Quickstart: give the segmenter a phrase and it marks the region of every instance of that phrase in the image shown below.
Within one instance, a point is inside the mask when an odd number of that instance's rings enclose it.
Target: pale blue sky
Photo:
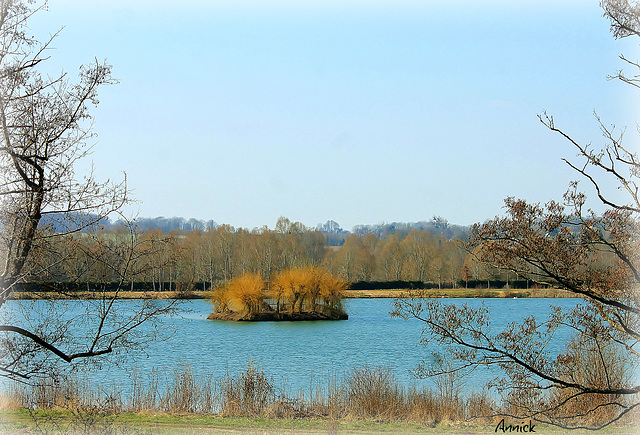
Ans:
[[[570,145],[543,127],[535,116],[546,109],[560,125],[581,140],[603,143],[592,112],[595,108],[606,124],[629,125],[628,139],[637,139],[630,89],[605,77],[623,66],[617,55],[624,53],[637,57],[636,41],[615,41],[596,1],[465,2],[421,1],[250,2],[77,0],[50,0],[49,11],[40,13],[30,24],[35,35],[45,35],[64,25],[48,68],[76,73],[79,64],[107,58],[121,84],[101,90],[100,105],[94,112],[98,142],[92,157],[101,178],[114,177],[126,170],[141,216],[184,216],[247,227],[273,226],[280,215],[314,226],[331,218],[346,228],[365,223],[430,220],[436,214],[463,226],[500,214],[503,199],[510,195],[543,202],[562,196],[570,180],[578,178],[560,159],[576,155]]]

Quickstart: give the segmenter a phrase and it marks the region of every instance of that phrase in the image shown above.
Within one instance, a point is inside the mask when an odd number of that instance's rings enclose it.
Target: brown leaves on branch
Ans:
[[[553,118],[545,113],[538,118],[547,128],[563,137],[578,151],[578,162],[565,159],[566,163],[592,186],[598,198],[607,208],[603,213],[596,213],[585,209],[586,198],[573,183],[561,202],[550,201],[543,206],[512,197],[505,199],[505,214],[472,228],[467,248],[480,262],[534,281],[559,287],[575,294],[583,301],[571,310],[554,309],[547,319],[526,318],[497,332],[491,330],[487,308],[473,309],[465,305],[445,304],[438,300],[397,300],[394,315],[407,318],[412,317],[424,321],[423,344],[435,341],[442,347],[447,363],[435,367],[423,362],[418,373],[427,377],[468,371],[481,366],[498,366],[501,372],[492,384],[503,396],[503,405],[497,412],[517,418],[529,418],[566,428],[598,429],[622,419],[640,405],[637,371],[640,366],[640,205],[638,182],[640,175],[640,162],[633,146],[623,145],[623,134],[617,134],[614,126],[608,127],[596,116],[605,140],[603,147],[581,144],[556,126]],[[606,0],[601,2],[605,16],[610,20],[614,37],[640,36],[640,6],[627,0]],[[553,353],[548,347],[561,329],[571,337],[561,353]],[[617,78],[638,88],[638,74],[630,78],[619,72]],[[622,201],[612,191],[616,188],[627,195]],[[640,69],[639,64],[622,58],[632,67]]]

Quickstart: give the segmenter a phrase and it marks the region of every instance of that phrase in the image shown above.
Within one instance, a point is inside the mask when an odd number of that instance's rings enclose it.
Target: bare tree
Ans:
[[[100,365],[109,357],[109,363],[120,364],[127,360],[116,357],[140,349],[150,342],[166,339],[173,331],[162,322],[162,317],[176,314],[178,301],[157,301],[150,299],[134,301],[124,301],[119,298],[129,283],[146,275],[152,266],[148,260],[164,250],[171,239],[155,240],[139,237],[135,226],[131,221],[124,221],[122,233],[105,235],[98,231],[74,235],[62,236],[67,251],[62,261],[83,266],[74,269],[72,273],[67,272],[67,286],[48,292],[55,293],[50,300],[24,301],[14,301],[11,307],[5,306],[0,313],[0,376],[22,381],[40,377],[50,378],[57,375],[61,361],[68,363],[77,362]],[[78,282],[83,283],[91,279],[91,297],[81,302],[65,300],[65,296],[73,296],[73,291],[67,292],[64,288]]]
[[[39,255],[58,246],[54,240],[81,232],[98,223],[112,212],[120,210],[128,200],[126,178],[119,182],[98,182],[92,173],[76,175],[76,164],[89,154],[94,136],[89,108],[97,103],[98,87],[115,83],[111,75],[111,66],[97,61],[80,69],[78,81],[74,84],[64,72],[55,77],[45,76],[37,70],[47,59],[55,34],[44,44],[27,35],[27,21],[44,7],[34,7],[32,1],[0,0],[0,243],[1,253],[0,286],[0,313],[3,322],[13,321],[6,303],[17,285],[29,275],[36,276],[47,267],[40,259],[46,255]],[[100,305],[84,317],[91,332],[82,340],[65,317],[61,306],[50,306],[42,316],[27,310],[20,323],[8,323],[0,325],[2,351],[0,355],[0,375],[23,380],[51,369],[49,362],[52,355],[66,362],[113,353],[118,346],[128,346],[137,326],[170,311],[170,307],[154,308],[144,304],[133,312],[115,309],[121,285],[135,275],[139,256],[143,254],[132,226],[128,225],[126,241],[116,245],[102,244],[98,250],[90,250],[82,238],[70,239],[71,253],[83,251],[93,264],[100,264],[112,273],[118,283],[115,293],[103,297]],[[57,220],[55,232],[42,225],[46,214]]]
[[[417,318],[425,322],[425,342],[433,340],[441,344],[454,364],[444,372],[466,371],[481,366],[499,366],[502,374],[492,385],[503,394],[503,408],[499,411],[514,418],[529,418],[566,428],[601,428],[619,420],[640,405],[640,386],[635,373],[640,363],[640,299],[640,206],[637,181],[640,176],[640,163],[636,154],[622,144],[622,136],[598,120],[606,143],[600,148],[580,144],[556,126],[552,117],[545,114],[539,118],[546,127],[566,138],[578,151],[578,161],[564,160],[591,184],[607,210],[601,215],[585,209],[585,197],[573,183],[561,202],[551,201],[544,206],[512,198],[505,199],[506,215],[473,227],[467,248],[481,261],[491,266],[514,272],[535,282],[551,285],[567,290],[583,300],[575,309],[566,311],[555,307],[549,318],[541,320],[531,316],[519,324],[514,323],[498,333],[491,331],[490,314],[486,308],[479,309],[442,303],[436,300],[397,300],[395,315]],[[612,25],[614,37],[640,36],[639,6],[624,0],[606,0],[601,4]],[[569,330],[572,338],[559,355],[549,351],[549,344],[561,329]],[[612,198],[607,187],[616,186],[628,195],[626,201]],[[426,376],[442,374],[443,370],[423,364],[418,372]],[[619,72],[618,77],[627,83],[637,80],[638,74],[630,78]]]

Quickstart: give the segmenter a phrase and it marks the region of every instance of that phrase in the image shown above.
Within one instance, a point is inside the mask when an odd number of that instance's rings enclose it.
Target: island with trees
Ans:
[[[213,291],[211,300],[215,310],[207,318],[215,320],[258,321],[326,320],[347,320],[348,316],[342,306],[343,292],[348,284],[321,267],[310,266],[302,268],[289,269],[278,272],[270,282],[265,282],[259,274],[249,273],[234,278]]]
[[[504,281],[507,289],[516,281],[559,288],[582,300],[575,308],[553,308],[547,317],[523,312],[523,319],[498,329],[490,321],[501,313],[441,300],[436,293],[421,292],[423,297],[396,299],[393,316],[424,322],[420,343],[438,343],[442,352],[428,355],[415,372],[416,377],[432,377],[453,394],[439,396],[410,394],[412,404],[422,400],[439,415],[451,416],[446,403],[461,404],[453,382],[477,368],[497,367],[502,373],[487,384],[501,400],[496,407],[470,396],[469,418],[502,417],[493,433],[505,428],[505,417],[534,431],[532,421],[565,429],[593,430],[620,423],[637,425],[640,396],[637,369],[640,365],[640,163],[635,142],[623,145],[623,132],[596,118],[604,139],[603,146],[579,141],[556,125],[552,115],[539,115],[543,127],[567,140],[578,156],[564,161],[586,182],[606,209],[602,214],[587,209],[586,195],[573,182],[561,200],[540,204],[513,197],[506,198],[504,214],[460,232],[438,216],[420,227],[394,224],[358,227],[350,234],[331,221],[316,230],[281,217],[274,228],[243,229],[207,222],[168,222],[146,229],[123,215],[130,193],[126,178],[116,182],[98,180],[92,169],[85,173],[76,172],[76,165],[87,157],[94,137],[90,108],[97,103],[98,89],[116,83],[109,64],[96,61],[82,67],[75,81],[64,73],[52,76],[41,71],[58,33],[39,43],[26,24],[33,14],[47,7],[30,0],[0,0],[0,297],[0,379],[22,387],[36,398],[47,386],[69,392],[62,374],[77,372],[79,361],[122,365],[131,352],[170,335],[162,319],[180,312],[174,301],[161,305],[143,298],[129,309],[118,301],[123,291],[141,283],[153,290],[212,290],[213,312],[208,318],[246,321],[347,319],[341,300],[347,282],[412,280],[439,288]],[[371,388],[362,390],[363,382],[347,381],[354,394],[335,395],[346,400],[333,415],[310,412],[306,400],[276,396],[266,382],[270,405],[226,415],[327,417],[334,432],[337,418],[389,420],[396,414],[401,393],[383,372],[366,369],[352,379],[372,379]],[[98,395],[90,394],[59,415],[88,432],[88,423],[102,417],[110,425],[119,402],[111,396],[96,400],[107,389],[100,387]],[[640,7],[635,0],[601,0],[601,5],[615,38],[640,37]],[[30,284],[47,289],[42,308],[20,307],[25,319],[17,319],[10,310],[14,297]],[[67,306],[57,298],[66,297],[73,286],[97,292],[101,298],[66,317]],[[619,70],[611,77],[640,89],[640,63],[630,57],[620,56],[631,74]],[[561,328],[574,334],[556,354],[550,342]],[[376,400],[378,410],[366,405],[347,412],[361,398]],[[105,228],[110,215],[123,219],[114,228]],[[423,412],[412,412],[401,418],[426,420]],[[24,409],[34,417],[36,401]],[[242,400],[255,402],[256,395],[244,395]],[[265,380],[250,369],[251,379]],[[274,412],[276,403],[288,412]],[[179,412],[193,412],[193,408],[179,408]],[[24,432],[24,421],[14,425]]]

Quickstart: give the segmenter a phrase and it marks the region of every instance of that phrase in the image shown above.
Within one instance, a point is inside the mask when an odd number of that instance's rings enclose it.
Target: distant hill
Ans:
[[[98,219],[98,215],[77,213],[44,213],[39,223],[39,228],[47,228],[47,229],[57,233],[62,233],[75,230],[79,228],[84,228],[84,231],[88,231],[89,228],[103,227],[110,228],[112,225],[111,221],[107,218]]]
[[[219,225],[213,220],[198,220],[193,218],[187,219],[180,217],[176,217],[166,218],[162,216],[161,217],[149,218],[139,218],[135,219],[135,223],[140,230],[143,231],[159,229],[167,233],[175,230],[186,231],[191,231],[197,229],[204,231],[217,228]]]
[[[399,235],[402,238],[409,234],[412,230],[421,230],[428,231],[432,234],[442,234],[448,240],[454,237],[462,239],[466,238],[469,230],[469,226],[464,226],[451,224],[445,219],[435,215],[431,221],[422,221],[411,223],[396,222],[388,223],[384,223],[373,225],[356,225],[352,230],[353,233],[360,235],[371,233],[381,238],[383,238],[391,234]]]
[[[374,234],[380,238],[384,238],[392,234],[398,235],[401,239],[414,230],[425,230],[435,235],[442,234],[447,240],[456,237],[462,239],[467,237],[469,227],[452,224],[442,217],[435,216],[429,221],[423,221],[411,223],[398,222],[362,225],[355,225],[350,232],[342,228],[336,221],[330,220],[322,224],[318,224],[315,229],[323,233],[327,239],[327,244],[340,247],[351,234],[362,235],[369,233]],[[191,231],[197,229],[203,231],[216,228],[220,225],[213,220],[186,219],[182,217],[174,217],[168,218],[162,216],[153,218],[140,217],[135,219],[135,223],[140,231],[160,230],[166,233],[173,231]],[[71,215],[55,214],[45,214],[41,221],[41,227],[47,226],[57,232],[63,232],[69,229],[97,221],[96,225],[107,230],[122,224],[122,221],[111,221],[106,218],[98,220],[96,216],[88,214],[84,215],[78,214]]]
[[[98,219],[96,215],[75,213],[66,214],[58,213],[44,214],[39,225],[42,228],[48,227],[55,232],[65,232],[72,228],[84,227],[92,223],[93,228],[102,228],[109,230],[124,223],[121,220],[113,221],[107,218]],[[161,216],[153,218],[136,218],[134,221],[140,231],[144,231],[158,229],[167,233],[175,230],[186,231],[190,231],[198,229],[203,231],[216,228],[218,224],[212,220],[205,221],[192,218],[187,220],[181,217],[176,217],[166,218]]]

